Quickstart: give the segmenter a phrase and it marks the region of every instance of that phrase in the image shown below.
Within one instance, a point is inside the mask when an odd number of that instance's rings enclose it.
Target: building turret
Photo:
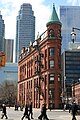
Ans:
[[[53,3],[53,8],[52,13],[49,19],[49,20],[46,25],[47,27],[52,24],[58,24],[62,25],[59,19],[55,9],[55,5]]]
[[[49,89],[52,91],[54,91],[54,95],[52,96],[54,96],[53,100],[53,104],[54,108],[59,108],[59,105],[61,105],[61,98],[60,98],[62,89],[61,86],[61,80],[62,76],[61,67],[61,44],[62,40],[61,33],[61,27],[62,25],[60,21],[56,12],[54,4],[53,3],[53,8],[52,13],[49,20],[46,25],[47,27],[48,41],[49,44],[48,49],[53,49],[54,53],[53,57],[52,55],[53,58],[49,58],[51,59],[49,61],[54,58],[54,66],[53,71],[51,68],[50,74],[52,74],[53,72],[54,76],[54,81],[53,85],[51,82],[49,85]],[[49,104],[51,104],[50,102],[52,101],[49,101]]]

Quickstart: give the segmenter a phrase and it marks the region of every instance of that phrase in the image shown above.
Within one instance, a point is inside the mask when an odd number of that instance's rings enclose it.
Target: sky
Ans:
[[[51,15],[53,3],[55,4],[56,11],[57,11],[59,6],[62,5],[76,5],[74,6],[80,5],[80,0],[0,0],[0,8],[1,14],[3,18],[5,25],[5,38],[8,39],[14,39],[15,41],[16,35],[16,17],[18,14],[19,9],[20,11],[20,6],[24,3],[30,3],[32,5],[32,9],[34,12],[34,16],[36,17],[35,30],[35,38],[37,37],[38,31],[40,35],[41,34],[46,30],[46,24],[48,21],[50,15]]]

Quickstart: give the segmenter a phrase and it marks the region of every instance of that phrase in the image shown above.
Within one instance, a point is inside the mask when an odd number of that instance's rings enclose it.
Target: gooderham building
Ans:
[[[46,25],[46,29],[47,28],[41,35],[40,34],[37,38],[32,44],[30,41],[30,46],[27,48],[23,47],[19,58],[18,65],[18,96],[17,100],[18,104],[23,105],[24,105],[27,103],[29,104],[31,101],[34,108],[39,108],[41,107],[43,102],[46,102],[47,108],[51,107],[52,108],[60,108],[61,106],[61,96],[62,88],[61,84],[62,78],[61,57],[61,44],[62,40],[61,33],[61,25],[62,25],[57,15],[54,4],[51,16],[49,20]]]

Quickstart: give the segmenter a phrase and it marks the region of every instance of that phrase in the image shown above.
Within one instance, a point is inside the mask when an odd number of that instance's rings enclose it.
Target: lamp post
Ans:
[[[73,44],[76,39],[76,33],[74,32],[74,28],[72,28],[72,30],[71,35]]]
[[[75,80],[73,80],[73,86],[72,84],[73,92],[72,96],[73,98],[73,102],[75,99]]]
[[[50,112],[53,106],[51,105],[53,105],[52,96],[52,92],[53,91],[49,90],[50,102],[50,107],[49,105],[50,110]]]
[[[76,30],[80,31],[80,28],[74,27],[73,26],[71,34],[73,44],[76,39],[76,33],[73,31]],[[73,96],[72,94],[74,100],[75,98],[75,78],[73,81]]]
[[[80,31],[80,28],[74,27],[73,26],[71,34],[73,44],[76,39],[76,33],[73,31],[76,30]]]
[[[36,103],[38,103],[36,106],[36,107],[40,107],[39,104],[40,106],[39,101],[40,103],[39,99],[40,100],[40,92],[44,100],[45,98],[44,99],[45,96],[42,90],[42,86],[43,84],[42,83],[44,82],[44,78],[42,74],[42,67],[43,69],[42,58],[44,57],[41,51],[40,44],[39,46],[40,38],[42,37],[39,37],[33,44],[33,46],[37,52],[37,56],[35,60],[35,65],[36,63],[37,68],[35,72],[35,73],[38,77],[39,78],[39,82],[35,84],[35,88],[36,98]],[[38,96],[39,98],[36,97]],[[39,95],[38,95],[38,94],[39,94]]]

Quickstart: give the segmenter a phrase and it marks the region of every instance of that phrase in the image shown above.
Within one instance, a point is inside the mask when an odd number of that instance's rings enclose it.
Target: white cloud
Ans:
[[[50,14],[50,10],[49,6],[47,6],[43,5],[44,0],[34,0],[36,1],[32,0],[0,0],[0,2],[1,6],[0,4],[1,13],[3,17],[5,25],[5,38],[8,38],[15,39],[16,33],[16,17],[18,14],[19,9],[20,11],[20,7],[22,3],[31,3],[32,7],[32,9],[34,12],[34,14],[36,18],[36,35],[38,31],[39,33],[40,31],[40,35],[46,28],[46,23],[48,20]]]
[[[15,39],[16,33],[16,17],[18,14],[19,9],[20,11],[20,7],[22,3],[31,3],[33,11],[34,11],[34,14],[36,18],[36,35],[39,31],[40,35],[46,28],[46,24],[48,20],[50,13],[50,8],[51,10],[50,6],[47,6],[42,3],[46,0],[0,0],[0,7],[1,13],[3,17],[5,24],[5,38],[8,38]],[[66,1],[72,5],[79,5],[80,3],[80,1],[78,0],[68,0]]]
[[[67,0],[68,2],[69,3],[76,6],[76,5],[80,5],[80,0]]]

